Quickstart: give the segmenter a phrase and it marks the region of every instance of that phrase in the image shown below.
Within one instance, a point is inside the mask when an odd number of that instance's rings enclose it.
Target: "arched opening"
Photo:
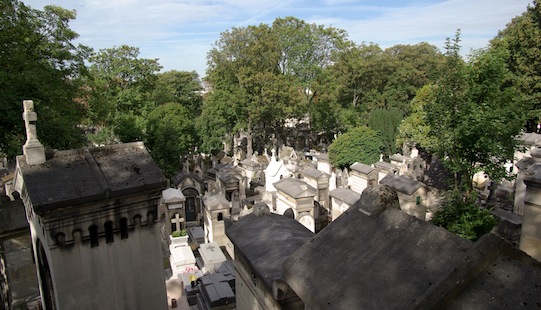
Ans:
[[[104,225],[106,241],[106,243],[110,243],[114,242],[113,226],[113,222],[111,221],[107,221]]]
[[[36,246],[37,250],[38,269],[41,285],[42,297],[44,304],[44,308],[47,310],[52,309],[56,309],[55,295],[54,290],[51,272],[46,254],[41,242],[38,238]]]
[[[121,239],[127,239],[128,237],[128,219],[124,217],[120,219],[120,233]]]
[[[223,221],[223,213],[219,212],[221,213],[218,213],[218,218],[217,216],[218,221]]]
[[[98,229],[97,225],[91,225],[88,230],[89,230],[90,237],[90,241],[91,247],[95,247],[99,246]]]
[[[294,210],[293,212],[292,208],[290,208],[286,210],[283,214],[284,216],[294,219]]]
[[[185,188],[182,192],[186,199],[185,204],[185,211],[186,221],[189,222],[197,221],[197,215],[199,211],[199,192],[194,188],[189,187],[191,188]]]

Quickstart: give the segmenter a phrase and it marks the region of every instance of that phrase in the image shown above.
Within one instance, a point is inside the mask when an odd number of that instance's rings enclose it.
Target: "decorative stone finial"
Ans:
[[[22,116],[25,123],[27,139],[25,144],[23,146],[23,153],[26,158],[27,164],[32,165],[44,163],[46,161],[45,156],[45,152],[44,147],[39,141],[37,137],[36,125],[37,119],[37,114],[34,110],[33,100],[24,100],[23,105],[24,111]]]

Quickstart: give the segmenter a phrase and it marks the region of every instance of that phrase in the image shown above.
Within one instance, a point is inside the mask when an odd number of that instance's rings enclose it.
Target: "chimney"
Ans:
[[[26,132],[27,138],[26,142],[23,146],[23,153],[26,158],[27,165],[33,165],[40,164],[45,162],[45,152],[44,147],[39,141],[37,137],[36,126],[37,118],[37,114],[34,110],[33,100],[24,100],[23,103],[24,112],[23,113],[23,119],[25,122]]]

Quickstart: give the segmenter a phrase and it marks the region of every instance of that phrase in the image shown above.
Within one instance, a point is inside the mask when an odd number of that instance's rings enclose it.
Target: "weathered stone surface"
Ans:
[[[24,156],[17,157],[20,170],[24,176],[24,181],[35,211],[39,213],[68,206],[139,192],[146,190],[161,189],[166,186],[166,179],[141,142],[120,144],[55,152],[54,157],[39,165],[28,165]]]
[[[298,222],[288,217],[274,214],[256,216],[253,214],[244,217],[237,222],[230,228],[226,230],[226,234],[235,246],[235,251],[239,251],[244,256],[251,266],[253,272],[257,278],[261,279],[270,292],[272,289],[272,282],[273,280],[282,278],[282,263],[285,259],[299,248],[313,236],[311,232]]]
[[[361,211],[369,215],[375,213],[382,212],[385,208],[396,209],[400,209],[398,197],[396,192],[387,185],[377,185],[370,188],[366,188],[361,195],[360,199],[359,204]]]
[[[452,271],[461,260],[461,254],[471,248],[472,243],[431,224],[417,219],[393,208],[371,216],[367,216],[357,208],[351,208],[319,233],[309,242],[284,261],[283,268],[284,279],[303,301],[312,309],[374,309],[379,307],[386,309],[410,309],[418,296]]]

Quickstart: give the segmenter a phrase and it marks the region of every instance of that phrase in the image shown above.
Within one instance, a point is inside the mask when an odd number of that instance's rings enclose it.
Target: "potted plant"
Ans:
[[[176,231],[172,232],[171,236],[171,240],[172,244],[183,244],[181,245],[187,244],[188,240],[187,231],[185,230],[179,230],[181,231]]]

